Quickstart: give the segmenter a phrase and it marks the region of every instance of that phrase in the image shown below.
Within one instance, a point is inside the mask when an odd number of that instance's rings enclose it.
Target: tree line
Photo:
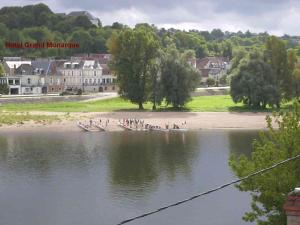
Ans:
[[[108,49],[106,43],[110,38],[114,32],[120,32],[129,27],[119,22],[116,22],[109,26],[102,26],[101,21],[98,22],[98,26],[93,25],[86,16],[80,16],[76,17],[57,14],[51,11],[47,5],[43,4],[29,5],[22,7],[3,7],[0,11],[0,55],[5,56],[50,57],[62,58],[78,53],[107,53]],[[231,59],[235,52],[242,49],[246,51],[257,48],[262,48],[266,40],[269,36],[268,33],[262,33],[256,34],[249,31],[245,32],[231,32],[214,29],[210,32],[197,30],[183,31],[171,28],[167,30],[163,28],[159,29],[153,25],[143,24],[139,24],[136,26],[142,26],[146,25],[152,29],[156,34],[161,45],[165,47],[169,45],[170,41],[173,42],[178,50],[182,51],[190,49],[194,50],[197,58],[202,58],[208,56],[222,56]],[[47,41],[49,40],[59,42],[76,42],[80,43],[80,49],[8,49],[4,47],[5,41],[26,42]],[[285,35],[284,38],[289,48],[297,48],[297,44],[292,37]],[[298,49],[298,55],[300,55],[300,46]]]
[[[236,54],[232,61],[232,66],[229,77],[231,81],[230,83],[231,89],[230,93],[234,102],[242,102],[251,108],[266,108],[267,106],[280,108],[281,101],[288,101],[295,97],[299,100],[300,80],[300,66],[298,63],[297,51],[293,49],[287,49],[286,42],[274,36],[272,36],[267,38],[264,47],[259,49],[254,49],[250,51],[241,51]]]

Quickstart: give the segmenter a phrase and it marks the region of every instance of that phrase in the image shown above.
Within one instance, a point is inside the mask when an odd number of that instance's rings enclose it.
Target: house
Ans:
[[[18,95],[16,94],[21,94],[21,78],[16,76],[3,76],[5,77],[0,77],[0,83],[3,84],[7,84],[9,89],[9,94]]]
[[[15,95],[20,94],[22,94],[21,84],[22,80],[21,78],[22,71],[24,74],[24,69],[29,69],[27,68],[31,66],[31,61],[22,61],[21,58],[17,57],[18,58],[9,58],[5,57],[4,59],[3,66],[5,71],[5,75],[4,78],[6,78],[6,83],[8,84],[9,90],[9,94]]]
[[[102,69],[100,65],[97,61],[93,60],[81,60],[79,61],[67,61],[62,64],[57,70],[58,70],[58,74],[61,74],[65,88],[66,89],[78,90],[81,89],[82,91],[89,92],[99,92],[99,89],[101,85],[102,77]]]
[[[113,74],[112,73],[107,64],[100,64],[102,68],[102,90],[100,91],[109,92],[114,92],[118,91],[117,79],[115,75]]]
[[[60,93],[65,90],[64,86],[63,77],[57,72],[57,68],[64,62],[66,62],[64,60],[60,60],[42,59],[38,59],[31,62],[34,69],[34,74],[39,75],[41,79],[40,83],[42,87],[42,92],[43,94],[50,93]]]
[[[287,225],[299,225],[300,223],[300,188],[295,188],[295,189],[293,192],[289,193],[285,203],[284,206],[285,213],[287,216]]]
[[[229,60],[223,57],[204,57],[206,58],[198,59],[196,61],[196,68],[201,72],[202,76],[202,83],[205,83],[208,77],[211,77],[215,79],[215,80],[219,80],[222,76],[226,75],[227,72],[230,68],[230,64]]]
[[[35,72],[35,70],[32,65],[28,64],[22,64],[14,71],[15,75],[16,76],[20,78],[21,82],[21,94],[41,94],[42,92],[41,82],[41,78],[38,73],[37,75]]]
[[[102,68],[99,63],[98,61],[92,60],[84,60],[82,64],[82,75],[83,75],[82,79],[83,91],[86,92],[99,92],[100,90],[101,85],[102,81]]]
[[[82,72],[81,68],[82,66],[82,62],[80,65],[80,61],[66,61],[59,67],[58,68],[58,74],[60,74],[62,76],[64,85],[66,89],[70,89],[75,90],[83,89],[83,84],[82,86],[83,81],[82,76]]]
[[[81,16],[85,16],[89,19],[91,23],[97,26],[99,26],[100,22],[100,20],[87,11],[73,11],[69,13],[68,16],[75,17]]]
[[[26,60],[26,61],[19,60],[15,60],[9,61],[11,60],[5,60],[3,64],[5,72],[5,75],[8,76],[14,76],[15,74],[15,70],[20,67],[20,66],[24,64],[31,65],[31,61]]]

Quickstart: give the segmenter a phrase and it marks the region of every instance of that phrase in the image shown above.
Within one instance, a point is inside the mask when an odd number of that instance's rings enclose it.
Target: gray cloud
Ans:
[[[41,2],[45,2],[54,12],[68,12],[74,10],[88,10],[101,19],[104,25],[111,24],[116,21],[133,26],[137,23],[146,22],[153,23],[159,27],[173,27],[186,30],[191,29],[210,30],[214,28],[220,28],[224,30],[235,31],[241,30],[243,31],[250,30],[256,32],[262,32],[266,31],[280,35],[285,33],[293,35],[300,35],[300,32],[297,26],[297,22],[300,21],[300,2],[297,0],[255,0],[248,1],[240,0],[177,0],[114,0],[109,1],[99,0],[46,0]],[[37,0],[12,0],[8,1],[1,1],[0,6],[35,4],[42,1]]]

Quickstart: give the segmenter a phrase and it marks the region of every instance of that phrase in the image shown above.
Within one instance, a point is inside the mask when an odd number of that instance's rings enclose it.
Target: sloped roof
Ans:
[[[69,13],[68,16],[86,16],[89,18],[87,19],[93,20],[97,19],[97,18],[87,11],[73,11]]]
[[[102,68],[102,74],[105,75],[111,75],[111,71],[107,64],[100,64]]]
[[[26,64],[31,65],[31,61],[5,61],[5,62],[10,69],[17,68],[23,64]]]
[[[34,71],[33,67],[31,65],[27,64],[23,64],[21,65],[15,70],[15,74],[18,75],[32,75],[34,74],[33,70]]]
[[[36,61],[32,61],[32,66],[34,69],[35,70],[43,70],[45,75],[53,74],[52,73],[51,69],[52,69],[51,65],[53,62],[53,60],[38,60]]]

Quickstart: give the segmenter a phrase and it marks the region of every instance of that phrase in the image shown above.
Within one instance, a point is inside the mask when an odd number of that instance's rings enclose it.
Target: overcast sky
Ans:
[[[0,7],[15,5],[21,6],[30,4],[34,4],[42,2],[46,4],[55,12],[69,12],[75,10],[87,10],[100,19],[104,25],[110,25],[116,21],[132,26],[138,23],[146,22],[155,25],[159,27],[185,29],[211,30],[214,28],[221,28],[222,30],[235,31],[239,30],[244,31],[249,30],[253,32],[262,32],[266,31],[272,34],[280,35],[284,34],[295,35],[300,35],[300,0],[104,0],[46,0],[42,1],[34,0],[0,0]]]

